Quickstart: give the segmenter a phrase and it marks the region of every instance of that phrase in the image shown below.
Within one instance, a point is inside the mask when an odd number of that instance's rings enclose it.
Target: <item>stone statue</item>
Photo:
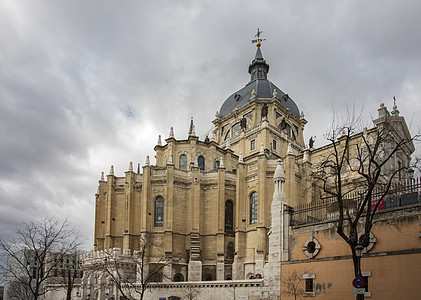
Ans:
[[[286,129],[287,125],[286,120],[285,122],[285,118],[283,118],[280,124],[280,129],[282,130]]]
[[[243,117],[240,122],[241,128],[242,129],[244,129],[245,130],[247,126],[247,121],[245,117]]]
[[[309,142],[309,146],[310,150],[312,147],[313,149],[314,141],[313,137],[310,137]]]
[[[261,115],[262,118],[267,118],[268,113],[268,109],[267,104],[264,104],[262,108]]]

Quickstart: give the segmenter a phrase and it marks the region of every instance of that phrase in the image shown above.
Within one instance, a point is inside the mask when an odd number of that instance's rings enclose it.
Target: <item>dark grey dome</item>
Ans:
[[[257,79],[248,83],[245,87],[234,93],[229,97],[226,100],[221,107],[219,113],[219,117],[221,118],[229,114],[236,108],[240,108],[246,105],[251,97],[252,90],[254,89],[256,93],[256,98],[272,98],[274,89],[276,89],[278,96],[279,100],[279,104],[284,107],[289,109],[296,117],[300,118],[300,113],[298,108],[296,104],[288,95],[284,93],[270,81],[267,79]]]

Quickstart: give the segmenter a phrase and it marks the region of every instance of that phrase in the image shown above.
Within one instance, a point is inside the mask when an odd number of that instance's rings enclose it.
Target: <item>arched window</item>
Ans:
[[[180,282],[184,281],[184,276],[182,274],[178,273],[173,277],[173,282]]]
[[[187,156],[185,154],[181,154],[183,155],[180,155],[179,162],[179,169],[184,170],[188,169],[187,168]]]
[[[257,194],[258,193],[254,192],[250,195],[250,224],[256,224],[257,222]]]
[[[155,206],[154,213],[155,211],[154,220],[154,226],[157,227],[163,227],[164,223],[164,199],[161,197],[157,197],[155,200]]]
[[[232,231],[233,229],[233,205],[232,201],[228,200],[225,204],[225,230],[228,231]]]
[[[214,165],[214,169],[218,169],[220,165],[220,164],[219,160],[215,160]]]
[[[205,160],[203,156],[199,156],[198,159],[198,165],[201,171],[204,171],[205,169]]]

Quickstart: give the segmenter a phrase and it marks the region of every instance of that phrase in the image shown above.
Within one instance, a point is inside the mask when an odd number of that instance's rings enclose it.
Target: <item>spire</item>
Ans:
[[[159,135],[158,138],[158,146],[162,146],[161,135]]]
[[[110,170],[109,175],[114,175],[114,168],[112,164]]]
[[[133,164],[131,161],[129,164],[129,171],[132,172],[133,172]]]
[[[101,179],[99,180],[104,181],[104,172],[101,172]]]
[[[192,116],[190,124],[189,133],[188,132],[189,137],[194,137],[196,136],[195,131],[195,126],[193,122],[193,118]]]
[[[252,43],[256,43],[257,49],[254,60],[252,62],[249,66],[248,72],[251,74],[251,81],[258,79],[267,79],[267,74],[269,70],[269,66],[264,59],[263,56],[261,49],[261,42],[265,40],[260,38],[260,34],[263,32],[258,29],[257,34],[255,35],[258,39],[252,40]]]
[[[172,126],[170,129],[169,136],[169,138],[174,138],[174,131]]]
[[[149,156],[146,156],[145,166],[150,166],[150,161]]]

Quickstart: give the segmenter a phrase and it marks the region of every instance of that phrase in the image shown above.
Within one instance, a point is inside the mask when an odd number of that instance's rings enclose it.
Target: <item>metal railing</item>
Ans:
[[[379,211],[421,203],[421,185],[420,178],[405,181],[404,183],[395,184],[391,186],[385,197],[381,197],[385,194],[381,188],[374,190],[371,196],[371,210],[373,211],[376,204],[380,202],[377,209]],[[339,220],[339,206],[336,197],[330,197],[300,205],[294,208],[291,220],[291,226],[302,226],[322,222]],[[344,211],[348,208],[349,213],[353,214],[355,210],[363,199],[365,195],[365,191],[355,191],[344,196]]]

